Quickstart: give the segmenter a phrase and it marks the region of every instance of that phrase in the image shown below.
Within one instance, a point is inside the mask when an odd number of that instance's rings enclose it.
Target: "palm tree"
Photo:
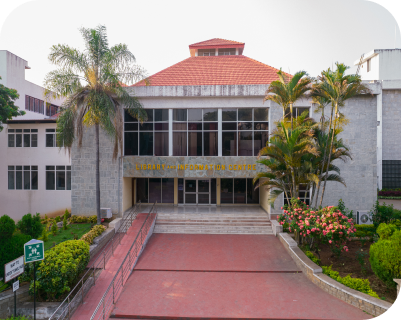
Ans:
[[[264,101],[269,100],[274,102],[280,105],[283,109],[283,118],[285,118],[285,114],[288,107],[290,108],[291,130],[293,129],[293,105],[296,101],[305,96],[305,93],[310,89],[310,85],[312,80],[308,77],[306,71],[300,71],[295,74],[292,78],[287,74],[279,70],[277,73],[279,80],[275,80],[270,84],[265,96]]]
[[[341,63],[336,62],[336,70],[332,72],[329,68],[327,71],[323,71],[318,78],[318,82],[312,85],[311,96],[315,98],[319,97],[331,103],[331,113],[328,139],[332,140],[328,145],[328,154],[327,163],[330,163],[333,149],[333,144],[336,128],[340,114],[339,113],[339,107],[343,107],[345,101],[357,95],[370,93],[370,89],[363,84],[360,76],[355,74],[345,75],[346,70],[350,68]],[[326,168],[320,204],[320,207],[322,204],[329,170],[329,166],[322,166]]]
[[[85,127],[95,126],[96,166],[96,201],[97,223],[101,223],[100,210],[99,145],[99,132],[101,127],[114,141],[113,161],[117,159],[118,153],[122,151],[123,106],[133,116],[141,121],[146,120],[146,114],[137,98],[131,96],[123,89],[123,83],[131,83],[143,79],[145,73],[143,69],[135,64],[135,58],[125,44],[119,44],[109,48],[105,26],[100,25],[94,29],[81,28],[80,31],[85,43],[85,50],[83,51],[60,44],[52,46],[48,59],[60,68],[47,74],[45,80],[46,95],[52,95],[58,97],[65,97],[65,101],[62,106],[62,110],[57,120],[58,142],[63,142],[69,153],[74,140],[78,139],[78,148],[82,147],[82,141]]]

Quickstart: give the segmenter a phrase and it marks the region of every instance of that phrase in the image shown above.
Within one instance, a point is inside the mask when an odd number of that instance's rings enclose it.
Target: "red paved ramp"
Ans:
[[[193,235],[171,234],[154,234],[148,244],[131,276],[127,282],[112,313],[111,318],[140,319],[368,319],[372,317],[360,310],[328,294],[309,281],[300,271],[275,236],[255,235]]]

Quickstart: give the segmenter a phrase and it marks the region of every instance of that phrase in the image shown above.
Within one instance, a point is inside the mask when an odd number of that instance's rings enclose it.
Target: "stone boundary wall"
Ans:
[[[378,316],[386,312],[392,305],[391,303],[378,299],[345,286],[326,275],[322,273],[322,268],[310,260],[298,246],[295,240],[287,233],[275,233],[277,231],[272,222],[273,231],[293,259],[307,277],[310,280],[319,287],[330,294],[374,316]]]
[[[14,313],[14,294],[11,289],[1,293],[0,294],[0,319],[5,319],[13,315]],[[30,300],[31,298],[29,294],[29,285],[25,285],[21,286],[17,291],[17,299],[16,297],[17,305],[17,312],[19,307],[22,303],[23,303]]]

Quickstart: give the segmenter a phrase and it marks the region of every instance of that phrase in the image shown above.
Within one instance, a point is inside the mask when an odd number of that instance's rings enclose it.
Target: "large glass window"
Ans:
[[[173,109],[173,156],[218,156],[218,114],[217,109]]]
[[[159,203],[174,203],[174,178],[138,178],[136,185],[137,201],[141,201],[143,203],[155,203],[156,201]]]
[[[37,147],[38,135],[38,129],[8,129],[8,147]]]
[[[221,179],[221,203],[225,203],[230,204],[234,203],[237,204],[259,204],[259,189],[255,190],[254,189],[252,178],[232,178],[230,179]]]
[[[46,129],[46,147],[62,147],[63,145],[60,146],[58,142],[57,141],[56,129]]]
[[[38,190],[38,166],[8,166],[8,190]]]
[[[268,140],[268,109],[264,108],[242,108],[238,109],[222,109],[222,150],[223,156],[257,156],[261,148],[265,147]]]
[[[125,119],[124,128],[124,155],[163,156],[169,156],[169,122],[168,124],[169,116],[168,109],[146,109],[148,120],[142,124],[135,118],[130,115],[127,110],[125,110],[124,121]]]
[[[71,190],[71,166],[46,166],[46,190]]]

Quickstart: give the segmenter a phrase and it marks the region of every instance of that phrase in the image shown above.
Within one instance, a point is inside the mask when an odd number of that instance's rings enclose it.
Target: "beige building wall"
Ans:
[[[134,200],[132,194],[133,196],[132,181],[133,179],[129,177],[124,177],[123,180],[123,192],[122,199],[123,197],[122,212],[123,212],[130,208],[135,202],[135,198]]]

